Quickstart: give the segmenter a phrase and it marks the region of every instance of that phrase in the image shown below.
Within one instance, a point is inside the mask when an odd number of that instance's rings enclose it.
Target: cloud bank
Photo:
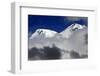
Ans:
[[[47,46],[43,48],[38,48],[34,47],[28,51],[28,59],[31,60],[47,60],[60,59],[66,59],[66,57],[63,57],[65,53],[66,56],[66,54],[70,56],[70,57],[67,58],[74,59],[75,59],[79,58],[77,59],[82,58],[86,58],[89,56],[85,55],[81,55],[77,52],[73,50],[69,51],[63,50],[59,48],[54,45],[53,47],[49,47]]]

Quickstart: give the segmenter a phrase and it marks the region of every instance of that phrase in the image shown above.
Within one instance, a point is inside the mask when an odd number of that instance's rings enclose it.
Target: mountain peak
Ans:
[[[31,35],[30,39],[32,39],[37,36],[45,36],[47,38],[53,37],[57,32],[49,29],[38,29]]]
[[[75,23],[71,25],[66,29],[69,29],[73,31],[80,29],[82,29],[86,27],[85,25],[82,25]]]
[[[72,24],[63,31],[59,34],[62,34],[64,37],[69,38],[74,32],[75,31],[82,29],[86,27],[85,25],[82,25],[75,23],[73,24]]]

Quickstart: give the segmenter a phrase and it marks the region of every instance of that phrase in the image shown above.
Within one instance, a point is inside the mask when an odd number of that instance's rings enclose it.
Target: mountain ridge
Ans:
[[[72,35],[73,31],[79,30],[85,28],[87,26],[83,25],[82,25],[75,23],[73,24],[68,27],[63,31],[59,33],[53,30],[47,29],[38,29],[33,33],[29,39],[33,39],[34,37],[43,35],[44,37],[49,38],[53,37],[57,34],[59,34],[63,36],[64,37],[68,38]]]

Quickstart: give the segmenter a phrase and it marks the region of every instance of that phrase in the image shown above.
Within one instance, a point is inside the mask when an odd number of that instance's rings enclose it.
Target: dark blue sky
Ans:
[[[77,23],[82,25],[86,25],[87,27],[88,23],[88,18],[86,17],[81,17],[67,16],[52,16],[48,15],[50,16],[44,15],[28,15],[28,33],[31,34],[34,32],[36,32],[34,31],[40,28],[50,29],[55,31],[60,32],[67,28],[69,26],[74,23]]]

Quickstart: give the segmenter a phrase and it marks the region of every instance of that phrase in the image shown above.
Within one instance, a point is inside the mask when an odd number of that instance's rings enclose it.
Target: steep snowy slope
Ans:
[[[86,27],[85,25],[82,25],[75,23],[73,24],[68,27],[63,31],[59,34],[63,34],[61,35],[67,38],[71,38],[70,37],[74,32],[74,31],[82,29]]]

